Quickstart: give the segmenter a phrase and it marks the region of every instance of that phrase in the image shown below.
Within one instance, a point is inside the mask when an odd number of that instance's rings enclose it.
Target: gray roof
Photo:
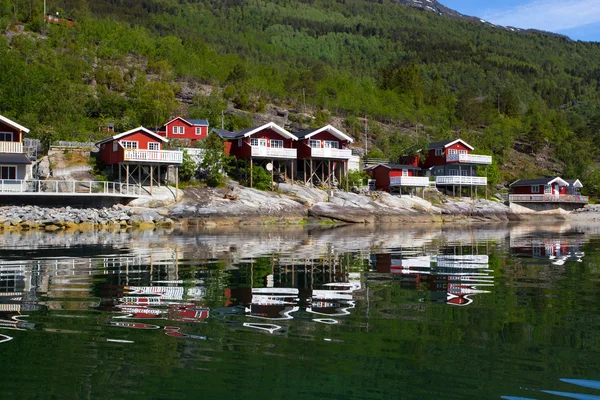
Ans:
[[[235,132],[232,132],[228,130],[224,129],[213,128],[210,132],[214,132],[223,139],[233,139],[237,136],[235,136]]]
[[[546,185],[553,180],[557,178],[555,177],[550,177],[548,178],[541,178],[522,180],[521,179],[516,181],[509,186],[523,186],[542,185]]]
[[[378,165],[367,168],[368,169],[374,169],[380,166],[382,166],[392,170],[400,170],[405,169],[418,170],[422,170],[420,169],[422,168],[411,165],[393,164],[378,164]]]
[[[203,119],[187,119],[186,121],[195,126],[208,126],[209,124],[207,120]]]
[[[307,136],[319,129],[321,128],[317,128],[313,129],[303,130],[298,132],[294,132],[294,135],[300,140],[304,139]]]
[[[31,162],[24,154],[20,153],[0,153],[0,164],[9,164],[26,165],[31,164]]]

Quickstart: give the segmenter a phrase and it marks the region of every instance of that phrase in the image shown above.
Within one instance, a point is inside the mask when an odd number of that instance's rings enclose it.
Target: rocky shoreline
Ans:
[[[136,201],[133,206],[116,205],[109,208],[74,208],[70,207],[48,208],[34,206],[0,207],[0,230],[43,230],[48,231],[69,230],[120,229],[145,229],[204,226],[319,224],[401,224],[503,222],[528,220],[555,219],[600,220],[600,207],[590,206],[571,214],[517,214],[501,202],[479,199],[453,199],[440,195],[427,201],[415,196],[395,196],[382,192],[363,194],[327,191],[296,185],[280,184],[277,191],[267,192],[243,187],[232,181],[225,188],[215,189],[205,188],[187,189],[181,201],[169,205],[151,198],[144,202]]]

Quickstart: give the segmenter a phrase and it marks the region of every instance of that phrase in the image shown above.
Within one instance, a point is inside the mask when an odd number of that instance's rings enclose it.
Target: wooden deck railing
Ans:
[[[481,164],[488,165],[492,164],[492,157],[487,155],[465,154],[448,154],[446,157],[447,162],[455,162],[475,164]]]
[[[0,193],[11,194],[34,194],[57,195],[63,196],[69,195],[120,196],[118,195],[136,197],[141,195],[141,189],[139,185],[127,184],[119,182],[81,181],[45,180],[0,180]]]
[[[487,186],[487,177],[462,176],[435,176],[435,183],[438,185],[453,185],[476,186]]]
[[[395,186],[418,187],[425,187],[429,186],[429,181],[430,183],[429,177],[420,177],[404,176],[399,177],[390,177],[390,186]]]
[[[181,164],[183,160],[183,153],[180,151],[152,150],[148,150],[126,149],[124,156],[124,161],[152,162],[157,162],[170,163]]]
[[[1,142],[0,140],[0,153],[23,153],[23,147],[22,143],[18,142]]]

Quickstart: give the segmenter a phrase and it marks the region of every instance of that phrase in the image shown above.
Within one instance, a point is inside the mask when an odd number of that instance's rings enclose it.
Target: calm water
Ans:
[[[456,230],[426,227],[397,230],[352,227],[213,230],[186,232],[47,234],[0,234],[0,398],[43,399],[359,399],[600,399],[600,225],[554,225],[546,227],[526,225],[492,225]]]

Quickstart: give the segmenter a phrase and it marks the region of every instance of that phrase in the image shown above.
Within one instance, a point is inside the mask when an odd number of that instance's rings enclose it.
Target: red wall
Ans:
[[[371,178],[376,180],[376,189],[389,192],[390,190],[390,177],[397,177],[402,176],[402,170],[390,169],[386,167],[382,166],[378,166],[372,170],[366,172]],[[414,171],[409,169],[408,172],[408,176],[414,176]]]
[[[124,149],[119,145],[116,152],[113,151],[113,144],[114,140],[113,140],[101,145],[100,152],[100,159],[107,165],[118,163],[123,161],[124,157]],[[163,149],[164,142],[163,142],[157,138],[153,137],[147,133],[142,131],[136,131],[124,137],[117,139],[117,141],[127,140],[128,141],[138,141],[138,150],[148,150],[148,143],[152,142],[156,142],[160,143],[160,149]]]
[[[13,134],[13,142],[21,142],[22,140],[22,136],[24,136],[24,132],[22,132],[10,126],[5,124],[2,122],[0,122],[0,132],[12,132]]]
[[[449,149],[455,149],[458,151],[462,150],[466,150],[469,155],[471,150],[460,142],[453,145],[448,147],[444,149],[441,156],[435,156],[435,149],[430,149],[428,155],[426,159],[422,164],[422,168],[428,168],[434,166],[447,165],[446,158]]]
[[[341,149],[347,148],[348,142],[347,140],[341,140],[329,132],[324,131],[308,139],[299,140],[297,143],[293,143],[298,150],[298,158],[301,159],[310,158],[311,156],[310,140],[321,140],[321,148],[324,148],[324,141],[334,141],[338,142],[338,148]]]
[[[238,158],[250,158],[251,154],[250,138],[267,139],[267,147],[270,147],[270,139],[276,139],[283,140],[283,148],[293,148],[293,140],[285,137],[274,131],[270,129],[265,129],[254,134],[250,137],[242,138],[242,147],[238,146],[238,139],[231,140],[230,149],[230,154]]]
[[[514,194],[544,194],[544,191],[545,185],[541,184],[543,185],[539,185],[539,191],[534,193],[533,191],[532,193],[532,186],[525,186],[513,187],[511,191]],[[566,194],[567,188],[566,186],[559,187],[558,183],[553,183],[552,185],[553,189],[553,193],[556,194],[558,190],[559,192],[560,190],[560,194]]]
[[[162,132],[158,132],[159,135],[168,137],[169,138],[184,139],[191,140],[192,142],[205,139],[208,133],[208,126],[198,126],[200,129],[200,135],[196,135],[195,131],[196,131],[197,126],[194,126],[179,118],[165,125],[166,131]],[[184,127],[184,134],[173,134],[173,128],[174,126],[180,127]]]

